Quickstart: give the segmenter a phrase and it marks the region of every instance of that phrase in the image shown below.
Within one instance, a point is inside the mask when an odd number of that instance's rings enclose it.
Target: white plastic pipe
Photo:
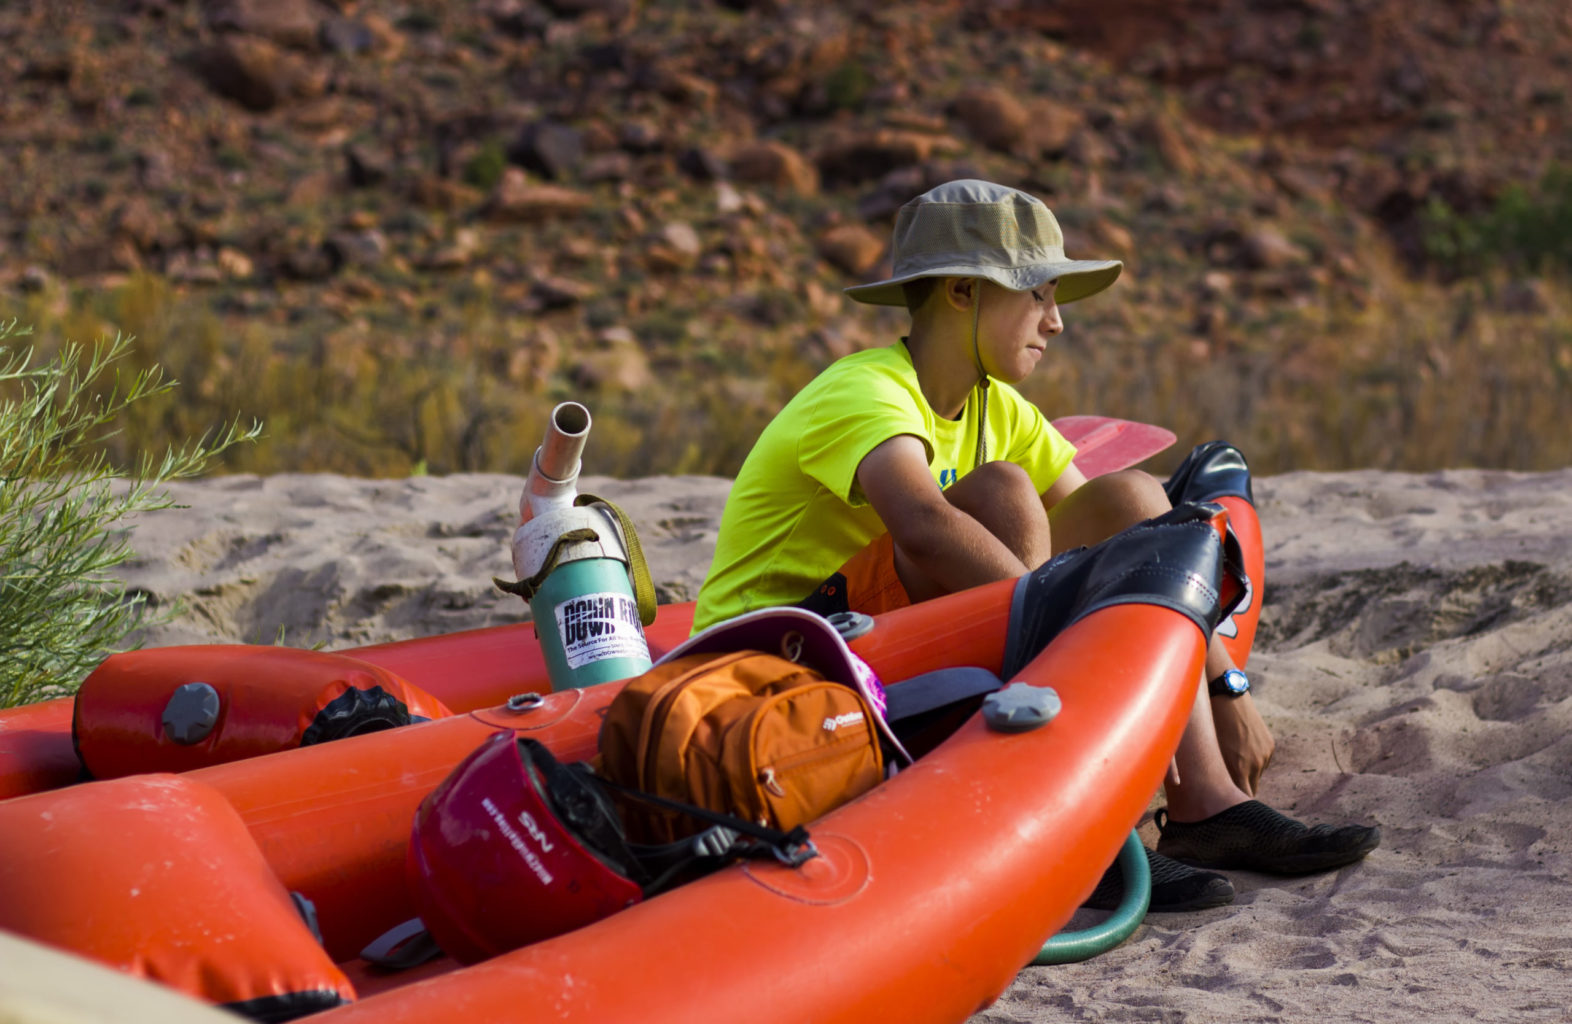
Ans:
[[[520,502],[520,524],[526,523],[536,516],[552,509],[571,508],[577,495],[576,484],[581,468],[581,457],[592,422],[588,409],[582,403],[562,402],[553,409],[543,443],[536,451]]]

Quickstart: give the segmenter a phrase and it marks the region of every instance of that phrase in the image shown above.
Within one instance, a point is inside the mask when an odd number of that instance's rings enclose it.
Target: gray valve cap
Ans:
[[[1024,732],[1041,726],[1052,720],[1061,711],[1061,701],[1054,689],[1017,682],[989,694],[984,701],[982,710],[985,721],[989,727],[1002,732]]]
[[[843,640],[848,642],[866,634],[874,629],[875,623],[871,617],[863,613],[847,611],[833,613],[826,618],[837,631]]]
[[[210,734],[217,721],[221,705],[220,696],[211,685],[199,682],[185,684],[176,689],[163,710],[162,723],[165,734],[179,744],[188,745],[200,742]]]

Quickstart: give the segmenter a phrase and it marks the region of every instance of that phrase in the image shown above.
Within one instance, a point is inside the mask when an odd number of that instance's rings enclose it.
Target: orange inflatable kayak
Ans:
[[[1179,740],[1204,660],[1205,641],[1226,605],[1225,513],[1205,505],[1030,575],[883,615],[850,645],[889,685],[947,666],[981,666],[1034,692],[1052,686],[1064,709],[1039,729],[1009,734],[974,716],[910,768],[810,825],[820,855],[795,868],[757,862],[738,864],[581,929],[465,968],[443,957],[408,972],[384,973],[359,958],[362,946],[412,915],[404,866],[415,808],[460,760],[500,729],[536,738],[563,761],[593,755],[602,711],[622,684],[610,683],[172,774],[133,775],[0,801],[0,832],[9,838],[0,870],[0,928],[105,962],[259,1019],[284,1020],[309,1012],[326,1021],[567,1020],[960,1021],[991,1001],[1085,898],[1146,806]]]
[[[90,778],[106,778],[148,771],[179,772],[369,730],[488,707],[523,692],[549,692],[546,662],[532,625],[525,623],[327,653],[245,645],[217,645],[137,651],[111,657],[85,681],[78,696],[0,712],[0,799],[46,790]],[[1219,628],[1239,664],[1245,663],[1252,642],[1263,569],[1259,527],[1250,497],[1248,472],[1236,449],[1217,442],[1195,449],[1168,483],[1173,500],[1214,501],[1226,506],[1243,547],[1251,589],[1244,604]],[[1054,421],[1081,448],[1077,463],[1090,475],[1121,468],[1166,448],[1174,436],[1163,428],[1105,417],[1077,416]],[[684,640],[692,626],[692,603],[663,606],[646,634],[655,657]]]

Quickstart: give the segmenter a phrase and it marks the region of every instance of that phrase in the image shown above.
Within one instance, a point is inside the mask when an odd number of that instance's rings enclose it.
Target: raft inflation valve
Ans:
[[[864,635],[872,631],[875,625],[873,618],[863,613],[848,611],[833,613],[827,617],[829,622],[837,631],[845,642]]]
[[[221,706],[221,699],[215,688],[204,682],[191,682],[178,687],[168,701],[162,715],[163,731],[177,744],[192,745],[200,742],[210,734],[217,722]]]
[[[643,627],[654,620],[654,591],[632,525],[615,505],[576,491],[582,454],[591,424],[589,410],[577,402],[564,402],[554,408],[544,441],[537,450],[520,501],[520,525],[512,538],[512,558],[518,583],[496,580],[498,586],[528,601],[554,690],[585,687],[638,674],[652,666]]]
[[[987,725],[998,732],[1024,732],[1042,726],[1056,717],[1062,707],[1060,698],[1053,689],[1016,682],[988,695],[983,704],[982,713]]]

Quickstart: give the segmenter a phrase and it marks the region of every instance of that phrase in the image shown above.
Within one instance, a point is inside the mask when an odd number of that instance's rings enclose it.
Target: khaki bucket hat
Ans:
[[[1061,305],[1079,300],[1109,287],[1122,272],[1121,260],[1070,260],[1064,255],[1062,231],[1048,207],[1036,198],[1020,190],[980,180],[962,179],[940,185],[906,203],[898,212],[893,239],[893,276],[885,280],[847,288],[845,294],[862,303],[905,306],[903,283],[926,277],[981,277],[1013,291],[1029,291],[1057,278],[1056,300]]]

